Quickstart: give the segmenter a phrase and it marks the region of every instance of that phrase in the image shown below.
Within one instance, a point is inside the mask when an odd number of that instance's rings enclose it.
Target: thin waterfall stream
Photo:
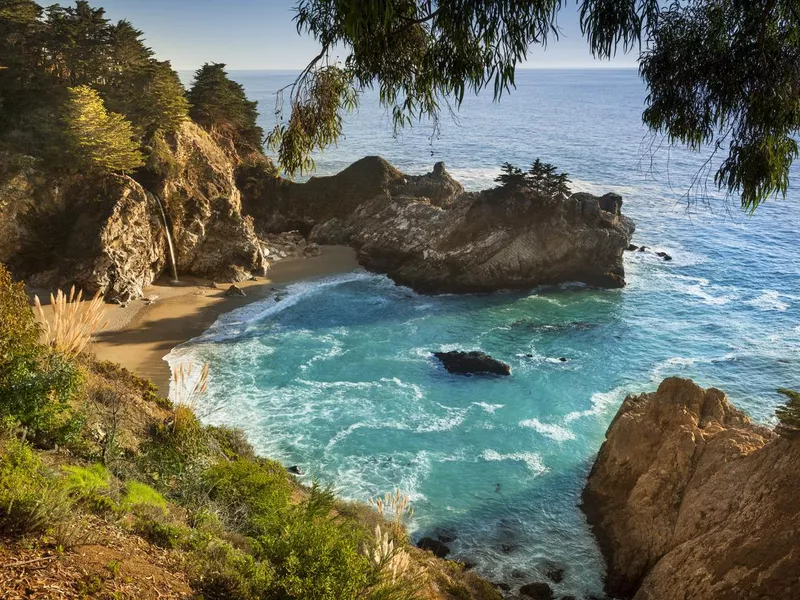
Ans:
[[[162,202],[158,195],[151,192],[147,192],[149,196],[152,196],[155,200],[160,210],[163,225],[167,241],[172,269],[173,282],[178,282],[177,266],[176,262],[173,242],[166,215]]]

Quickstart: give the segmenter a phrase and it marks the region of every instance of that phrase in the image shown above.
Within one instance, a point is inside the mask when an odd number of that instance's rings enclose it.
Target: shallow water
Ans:
[[[638,223],[633,242],[671,253],[675,260],[666,263],[651,253],[626,253],[627,288],[620,290],[592,290],[579,285],[479,296],[419,296],[381,276],[358,272],[290,286],[281,302],[269,299],[225,316],[203,337],[172,352],[171,362],[185,356],[211,363],[211,381],[200,408],[207,421],[243,426],[259,451],[308,470],[307,479],[334,483],[340,495],[363,500],[398,487],[411,495],[416,512],[413,527],[417,536],[443,528],[455,533],[454,556],[478,562],[478,570],[487,577],[522,583],[542,577],[546,559],[567,565],[565,581],[555,587],[557,594],[599,594],[605,567],[577,505],[583,482],[609,422],[626,393],[652,390],[663,377],[680,374],[723,389],[756,419],[769,424],[779,398],[774,388],[799,386],[800,288],[798,284],[796,191],[791,190],[788,201],[767,203],[751,219],[717,199],[688,213],[680,198],[704,157],[678,151],[656,153],[650,174],[651,154],[642,152],[640,114],[645,91],[633,71],[521,72],[517,91],[498,105],[483,97],[467,101],[459,126],[445,121],[440,138],[431,145],[425,125],[393,139],[384,114],[370,97],[348,125],[348,139],[316,161],[321,173],[335,172],[365,154],[380,154],[409,173],[426,172],[435,160],[445,160],[451,173],[473,190],[488,186],[503,160],[524,164],[539,156],[574,174],[574,188],[593,192],[618,191],[625,199],[623,210]],[[430,352],[453,349],[481,349],[512,365],[510,378],[467,378],[446,374]],[[286,74],[234,73],[269,114],[269,93],[288,79]]]

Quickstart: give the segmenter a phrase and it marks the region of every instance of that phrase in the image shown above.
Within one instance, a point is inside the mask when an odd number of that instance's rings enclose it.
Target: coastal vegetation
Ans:
[[[183,573],[192,592],[206,598],[245,599],[325,599],[500,598],[492,586],[454,564],[449,565],[411,547],[404,525],[411,512],[407,497],[399,491],[376,501],[375,508],[338,501],[330,489],[320,485],[302,487],[280,463],[257,456],[240,430],[201,424],[191,407],[196,396],[203,393],[208,372],[204,367],[195,378],[188,366],[177,370],[176,385],[187,388],[175,394],[175,403],[155,395],[153,386],[118,366],[96,361],[83,345],[49,343],[30,306],[24,288],[0,264],[0,512],[1,547],[34,547],[46,557],[56,557],[78,547],[88,553],[105,541],[86,537],[86,519],[92,519],[123,537],[137,536],[168,553],[177,569]],[[97,328],[86,327],[86,312],[74,308],[77,295],[55,295],[60,330],[78,332],[84,340]],[[97,577],[83,597],[105,597],[117,588],[114,577]],[[86,580],[65,582],[76,590],[86,585]],[[98,323],[95,310],[88,309],[90,323]]]
[[[764,3],[715,0],[663,3],[656,0],[580,0],[580,28],[594,57],[603,59],[621,52],[639,51],[640,74],[649,88],[642,120],[654,135],[711,155],[694,180],[690,193],[706,194],[710,177],[714,185],[740,198],[743,209],[753,210],[767,198],[786,195],[790,165],[799,153],[795,137],[800,129],[800,81],[796,76],[799,61],[800,15],[793,0],[777,0]],[[516,66],[526,61],[531,47],[542,46],[559,37],[558,15],[569,4],[554,0],[438,1],[375,0],[363,1],[305,0],[297,4],[297,29],[318,41],[320,50],[288,90],[289,102],[278,101],[279,113],[286,104],[292,113],[269,136],[283,169],[292,174],[309,168],[308,155],[335,141],[341,133],[341,115],[353,109],[363,89],[378,88],[381,102],[391,114],[396,129],[421,119],[439,120],[443,109],[461,104],[467,94],[490,88],[496,101],[514,88]],[[330,59],[333,52],[346,55],[340,64]],[[717,160],[717,152],[728,155]]]
[[[197,71],[193,85],[187,93],[169,62],[154,59],[152,50],[142,42],[143,33],[126,21],[110,22],[102,8],[94,8],[85,0],[78,0],[74,6],[54,5],[44,8],[31,0],[0,0],[0,150],[44,159],[39,166],[65,173],[82,173],[88,169],[94,180],[110,174],[133,173],[147,165],[155,171],[167,169],[171,158],[164,150],[164,140],[190,118],[213,134],[218,141],[226,140],[242,156],[261,154],[263,133],[256,123],[256,103],[247,99],[240,85],[228,79],[222,64],[207,64]]]
[[[536,196],[548,198],[566,198],[571,192],[569,185],[570,181],[567,173],[557,173],[557,167],[549,163],[544,163],[537,157],[527,172],[518,167],[507,162],[502,165],[501,172],[495,179],[504,188],[512,188],[524,187],[532,191]]]

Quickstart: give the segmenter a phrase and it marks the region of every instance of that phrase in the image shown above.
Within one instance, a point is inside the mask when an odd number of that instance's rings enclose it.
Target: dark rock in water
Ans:
[[[500,361],[493,358],[485,353],[477,351],[468,352],[456,351],[448,352],[434,352],[433,354],[443,365],[448,372],[456,374],[492,374],[504,376],[511,375],[510,366]]]
[[[671,261],[672,259],[671,255],[665,252],[657,252],[656,255],[662,258],[666,261]]]
[[[464,570],[469,570],[473,569],[477,566],[477,562],[470,559],[464,559],[459,561],[463,566]]]
[[[559,360],[561,362],[566,362],[569,360],[565,357],[560,357]]]
[[[501,543],[499,549],[500,547],[501,552],[508,554],[513,552],[517,549],[517,545],[516,544],[506,543]]]
[[[505,591],[510,591],[512,587],[508,584],[504,582],[497,582],[493,584],[495,588]]]
[[[555,600],[555,598],[552,590],[548,584],[543,582],[536,582],[523,585],[520,589],[520,595],[537,600]]]
[[[447,529],[438,529],[436,532],[436,537],[441,543],[448,544],[454,542],[458,537],[451,531]]]
[[[450,552],[450,548],[441,542],[430,537],[422,537],[417,543],[418,548],[431,552],[439,558],[445,558]]]
[[[638,250],[640,252],[644,252],[649,248],[645,246],[644,246],[640,246]]]
[[[629,251],[636,251],[640,248],[637,245],[631,244],[627,247],[628,252]]]
[[[528,574],[523,571],[519,569],[512,569],[511,573],[510,571],[510,575],[513,579],[522,580],[528,578]]]
[[[573,595],[570,595],[566,596],[562,596],[560,600],[577,600],[575,596]]]
[[[290,473],[297,475],[303,475],[304,471],[298,466],[297,465],[293,465],[293,466],[288,467],[287,471]]]
[[[245,297],[246,293],[240,288],[233,283],[224,293],[225,297]]]
[[[546,575],[548,579],[555,583],[560,583],[563,581],[565,573],[565,568],[555,565],[549,565],[546,571]]]

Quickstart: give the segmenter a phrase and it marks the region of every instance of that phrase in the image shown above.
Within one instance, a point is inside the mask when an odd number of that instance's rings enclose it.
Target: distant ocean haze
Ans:
[[[505,160],[526,168],[537,156],[570,173],[574,190],[621,193],[624,211],[638,225],[633,242],[652,251],[626,253],[626,289],[595,290],[575,285],[479,296],[420,296],[377,275],[360,272],[291,285],[280,303],[268,298],[224,317],[204,336],[173,351],[170,361],[186,356],[211,364],[210,387],[199,408],[209,421],[241,426],[264,454],[304,467],[306,481],[332,482],[341,496],[363,500],[398,487],[409,493],[415,507],[414,536],[429,535],[441,527],[454,534],[453,557],[477,562],[477,571],[491,579],[522,583],[543,579],[546,560],[566,566],[564,582],[553,585],[557,595],[601,595],[604,562],[577,506],[583,484],[608,424],[626,394],[653,390],[664,377],[679,374],[722,389],[756,420],[772,425],[778,387],[800,387],[800,265],[793,256],[798,244],[797,168],[786,201],[768,201],[751,218],[720,198],[688,208],[683,196],[706,155],[663,146],[657,153],[640,121],[646,90],[634,70],[552,71],[519,71],[517,89],[493,104],[490,93],[466,99],[457,124],[444,115],[439,136],[431,140],[432,125],[423,122],[394,136],[389,118],[372,91],[364,95],[359,113],[348,117],[341,143],[316,157],[317,174],[334,174],[365,155],[379,154],[406,173],[425,173],[439,160],[470,190],[490,187]],[[446,373],[430,352],[480,349],[511,365],[509,378],[460,377]],[[232,72],[259,104],[265,130],[273,126],[274,91],[292,80],[293,73]],[[656,252],[668,252],[674,259],[666,263]]]

